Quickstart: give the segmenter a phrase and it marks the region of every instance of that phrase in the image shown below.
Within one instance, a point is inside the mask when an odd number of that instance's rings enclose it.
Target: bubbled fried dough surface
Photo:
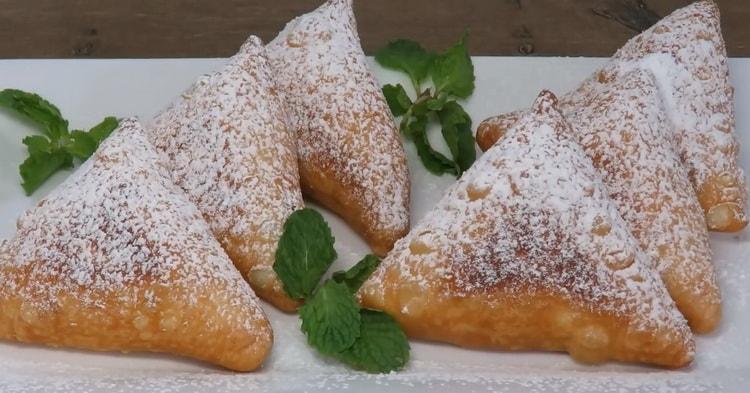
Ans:
[[[739,146],[735,136],[734,91],[730,84],[726,50],[721,31],[719,8],[713,0],[703,0],[678,10],[631,40],[614,55],[612,61],[631,63],[653,72],[662,91],[668,116],[674,127],[679,152],[688,169],[689,176],[696,190],[710,229],[720,231],[738,231],[746,226],[748,219],[746,214],[747,192],[744,175],[737,162]]]
[[[173,353],[203,360],[235,370],[248,371],[259,366],[270,350],[272,339],[271,328],[252,291],[235,269],[196,208],[171,181],[136,120],[127,119],[75,173],[19,219],[17,236],[0,250],[0,337],[24,342],[107,351],[148,351]]]
[[[638,68],[628,71],[628,67],[613,66],[598,73],[577,90],[565,96],[560,105],[585,152],[591,157],[595,167],[600,170],[610,196],[641,246],[656,263],[665,284],[678,307],[686,317],[694,331],[702,333],[711,331],[718,325],[721,314],[721,301],[704,217],[687,174],[670,142],[669,123],[659,97],[656,83],[651,73]]]
[[[288,105],[291,124],[297,133],[301,180],[304,192],[341,216],[367,240],[373,251],[381,255],[390,250],[396,240],[407,233],[409,226],[409,180],[405,154],[397,128],[379,86],[369,70],[358,38],[351,0],[331,0],[312,12],[294,19],[268,46],[269,56],[276,73],[277,80]]]
[[[199,208],[217,238],[242,274],[246,278],[258,295],[284,310],[293,311],[298,303],[288,297],[273,269],[276,248],[287,216],[303,206],[299,180],[294,132],[287,127],[284,107],[276,89],[262,42],[256,37],[251,37],[219,72],[201,78],[168,108],[156,117],[149,128],[150,138],[159,151],[164,154],[173,179]]]
[[[570,123],[577,139],[602,175],[610,196],[641,246],[654,260],[671,295],[696,332],[705,333],[714,330],[721,319],[721,298],[716,278],[703,214],[687,174],[671,141],[673,137],[666,112],[659,96],[657,83],[651,72],[628,64],[613,63],[598,72],[582,83],[580,87],[562,98],[559,106]],[[483,148],[490,146],[508,130],[523,111],[517,111],[486,120],[478,129],[478,141]]]
[[[673,367],[683,366],[692,360],[694,346],[690,330],[659,279],[648,256],[642,252],[604,190],[604,186],[579,145],[568,138],[570,130],[555,106],[554,95],[544,92],[531,110],[499,143],[487,152],[452,186],[437,206],[400,241],[358,293],[366,307],[382,308],[396,318],[410,335],[467,346],[512,349],[566,350],[581,361],[596,362],[608,359],[644,362]]]

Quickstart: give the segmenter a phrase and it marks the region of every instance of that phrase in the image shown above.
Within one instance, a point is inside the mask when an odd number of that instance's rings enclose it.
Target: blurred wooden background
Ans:
[[[269,41],[292,17],[315,8],[320,1],[294,0],[0,0],[0,58],[129,57],[222,57],[231,55],[249,34],[256,34]],[[630,37],[678,7],[689,4],[692,0],[355,0],[355,7],[364,48],[369,54],[393,38],[411,38],[437,50],[453,42],[466,27],[471,31],[470,45],[473,53],[479,55],[536,55],[609,56]],[[723,30],[731,56],[750,56],[750,0],[718,0],[722,13]]]

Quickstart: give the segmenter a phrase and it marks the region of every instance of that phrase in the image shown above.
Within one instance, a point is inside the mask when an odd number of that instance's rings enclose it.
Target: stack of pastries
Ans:
[[[745,210],[747,198],[744,176],[737,164],[738,146],[734,133],[733,92],[729,80],[726,52],[721,35],[718,7],[711,1],[701,1],[675,12],[626,44],[606,65],[561,99],[560,109],[573,127],[578,140],[602,174],[611,197],[618,203],[620,211],[644,249],[651,255],[671,295],[695,332],[708,333],[716,327],[721,316],[720,297],[712,265],[706,229],[728,232],[742,230],[748,222]],[[486,151],[509,130],[523,110],[486,119],[477,130],[477,142]]]
[[[413,230],[400,241],[358,293],[363,305],[389,311],[411,335],[466,346],[498,348],[566,350],[579,360],[593,362],[609,359],[646,362],[671,367],[685,366],[694,358],[692,333],[713,332],[721,319],[721,299],[708,241],[708,230],[736,231],[746,227],[746,189],[742,172],[737,165],[738,146],[734,134],[733,91],[729,84],[726,53],[720,30],[718,7],[711,1],[701,1],[677,11],[627,43],[603,68],[558,101],[549,91],[541,94],[531,108],[493,117],[480,124],[476,138],[485,153]]]
[[[401,139],[381,91],[369,70],[358,38],[351,0],[331,0],[316,10],[293,21],[267,48],[258,37],[250,37],[220,71],[202,77],[144,127],[135,119],[125,120],[83,167],[19,219],[16,238],[0,243],[0,338],[34,343],[100,350],[169,352],[199,359],[242,372],[258,368],[269,353],[273,340],[272,330],[255,294],[282,310],[295,311],[299,302],[288,297],[273,269],[276,248],[288,215],[303,207],[302,191],[347,220],[379,254],[385,254],[409,229],[409,178]]]
[[[435,208],[409,232],[410,182],[399,132],[362,52],[350,0],[330,0],[316,10],[294,20],[267,46],[252,36],[219,72],[203,77],[143,127],[136,119],[127,119],[73,175],[19,219],[17,236],[0,244],[0,339],[99,350],[168,352],[196,358],[242,372],[258,368],[274,342],[271,328],[255,294],[282,310],[294,311],[300,303],[288,297],[273,269],[275,251],[287,216],[304,205],[302,194],[312,198],[347,221],[384,260],[357,293],[362,304],[391,314],[410,336],[472,347],[566,351],[582,362],[614,360],[678,367],[691,363],[694,355],[693,334],[713,331],[721,319],[721,301],[706,231],[738,231],[747,224],[745,178],[738,167],[731,90],[716,4],[703,0],[674,13],[626,44],[609,63],[561,99],[543,91],[530,108],[494,117],[480,124],[476,140],[486,153],[450,188]]]

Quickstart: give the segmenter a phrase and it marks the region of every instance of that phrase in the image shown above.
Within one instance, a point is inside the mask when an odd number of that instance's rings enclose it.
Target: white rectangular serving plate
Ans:
[[[551,392],[750,392],[750,261],[750,235],[746,231],[736,234],[710,236],[723,293],[724,319],[718,332],[697,338],[697,356],[693,365],[680,371],[614,363],[597,366],[579,365],[564,354],[551,353],[478,351],[431,343],[412,342],[412,359],[405,370],[387,375],[371,375],[353,371],[317,355],[306,344],[296,315],[282,314],[264,303],[276,335],[272,354],[260,371],[245,374],[231,373],[211,366],[167,355],[99,353],[0,342],[0,392],[182,392],[227,391],[255,392],[354,391],[358,392],[411,391],[454,392],[458,391]],[[107,115],[151,117],[200,76],[218,68],[224,59],[181,59],[171,60],[0,60],[0,88],[12,87],[36,92],[58,105],[73,127],[89,127]],[[478,87],[466,106],[476,125],[488,116],[529,105],[540,90],[547,89],[561,93],[573,88],[606,60],[587,58],[514,58],[474,57]],[[13,237],[16,217],[69,174],[60,172],[31,198],[25,197],[19,183],[18,166],[26,156],[20,139],[31,131],[30,126],[0,113],[0,238]],[[455,179],[449,176],[435,177],[424,171],[412,145],[406,144],[412,180],[412,219],[415,224],[436,202]],[[750,59],[731,59],[730,66],[736,93],[737,129],[741,145],[741,166],[750,169]],[[334,230],[339,258],[333,270],[348,267],[369,251],[361,239],[334,215],[323,212]],[[380,83],[406,82],[399,75],[372,65]],[[436,145],[440,134],[433,130]]]

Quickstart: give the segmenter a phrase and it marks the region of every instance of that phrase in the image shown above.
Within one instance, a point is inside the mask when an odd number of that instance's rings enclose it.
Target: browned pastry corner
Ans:
[[[398,130],[379,87],[367,66],[357,33],[351,0],[330,0],[314,11],[296,18],[268,46],[268,52],[282,92],[288,105],[291,124],[297,133],[301,184],[305,193],[342,217],[365,239],[376,254],[383,255],[391,249],[395,241],[406,234],[409,228],[410,183],[406,158]]]
[[[518,110],[516,111],[510,112],[494,116],[483,121],[478,126],[475,139],[480,148],[484,151],[488,150],[499,140],[505,135],[507,131],[515,125],[526,112],[526,110]]]
[[[703,209],[708,227],[711,231],[733,232],[741,230],[747,225],[747,190],[744,175],[737,162],[739,146],[735,136],[735,120],[733,104],[734,91],[730,84],[725,45],[721,33],[719,11],[715,1],[700,1],[678,10],[631,40],[615,54],[605,69],[616,65],[647,70],[653,73],[659,87],[678,153],[687,168],[688,174]],[[476,136],[481,148],[487,150],[519,113],[513,113],[489,119],[481,124]],[[618,75],[605,75],[600,71],[584,83],[590,83],[599,78],[612,78]]]
[[[536,349],[568,352],[577,360],[591,364],[611,360],[648,363],[669,367],[683,367],[693,360],[694,344],[690,330],[661,282],[647,254],[643,253],[609,198],[595,168],[573,137],[566,121],[557,110],[554,95],[545,91],[525,115],[452,186],[433,210],[402,239],[358,292],[363,306],[382,309],[397,319],[410,336],[473,347],[518,350]]]
[[[96,153],[62,184],[19,219],[17,236],[0,248],[0,338],[22,342],[105,351],[143,351],[172,353],[205,361],[238,371],[250,371],[259,367],[270,351],[273,339],[271,327],[259,305],[259,301],[234,267],[196,208],[172,182],[136,120],[127,119],[100,147]]]
[[[278,94],[262,42],[256,37],[251,37],[219,72],[201,78],[168,108],[157,116],[148,128],[150,140],[165,157],[174,180],[198,207],[215,235],[237,267],[259,296],[285,311],[294,311],[300,302],[288,297],[273,268],[278,241],[283,231],[283,225],[290,213],[304,206],[298,176],[295,134],[287,125],[282,99]]]

